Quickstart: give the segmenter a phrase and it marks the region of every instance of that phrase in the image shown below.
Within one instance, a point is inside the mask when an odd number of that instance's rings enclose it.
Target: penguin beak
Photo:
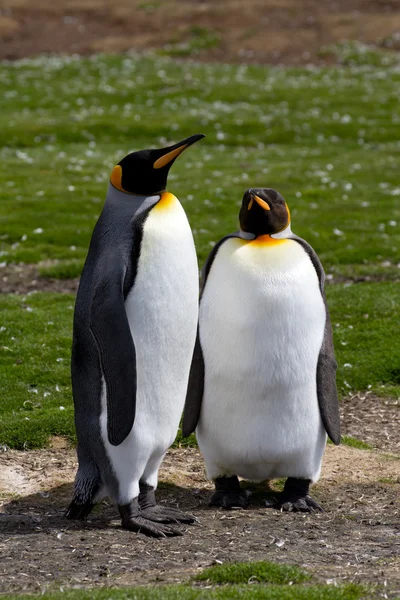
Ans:
[[[248,210],[250,210],[252,208],[254,201],[261,207],[265,210],[271,210],[269,204],[265,201],[256,195],[252,193],[251,198],[251,199],[248,206]]]
[[[184,151],[188,147],[197,141],[205,137],[205,134],[196,134],[174,145],[164,149],[163,154],[154,162],[153,167],[155,169],[159,169],[164,167],[168,165]]]

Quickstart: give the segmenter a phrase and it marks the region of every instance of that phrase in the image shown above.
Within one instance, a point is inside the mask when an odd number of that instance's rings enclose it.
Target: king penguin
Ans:
[[[77,438],[78,468],[73,499],[67,511],[67,518],[84,519],[98,500],[108,494],[117,504],[124,528],[154,537],[181,535],[170,523],[192,523],[194,519],[175,508],[166,508],[156,504],[155,494],[160,463],[176,435],[185,400],[198,320],[198,265],[192,233],[185,213],[177,198],[165,190],[169,169],[181,152],[205,136],[197,134],[167,148],[146,150],[128,154],[112,171],[105,205],[95,226],[81,278],[75,306],[71,368]]]
[[[213,248],[203,270],[198,333],[194,352],[184,413],[183,434],[187,436],[196,429],[197,439],[205,460],[208,477],[215,482],[215,491],[209,504],[226,508],[247,506],[247,498],[240,486],[238,477],[257,482],[278,478],[287,478],[282,492],[274,505],[284,510],[311,512],[323,509],[309,494],[309,486],[319,479],[327,434],[336,445],[341,441],[336,379],[337,364],[335,360],[330,320],[324,292],[324,271],[316,253],[307,242],[291,232],[289,208],[280,193],[272,189],[248,189],[244,194],[239,216],[240,230],[223,238]]]

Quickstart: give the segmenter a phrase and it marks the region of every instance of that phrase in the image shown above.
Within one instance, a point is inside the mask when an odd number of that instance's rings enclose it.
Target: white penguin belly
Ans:
[[[129,436],[117,447],[110,445],[107,439],[106,422],[106,406],[103,398],[103,433],[107,452],[120,485],[120,503],[128,502],[137,495],[137,488],[140,478],[156,487],[158,468],[164,454],[175,438],[184,404],[191,361],[196,336],[198,313],[198,266],[192,233],[184,211],[178,200],[170,194],[164,194],[162,199],[150,212],[144,225],[138,269],[134,285],[124,303],[136,352],[137,388],[135,421]]]
[[[201,414],[197,430],[198,441],[205,458],[209,478],[235,474],[253,481],[289,476],[318,480],[326,439],[318,405],[316,382],[316,369],[324,331],[326,313],[316,272],[308,256],[300,244],[291,239],[275,240],[265,237],[250,242],[234,238],[222,245],[213,263],[200,304],[200,337],[205,363],[205,384]]]

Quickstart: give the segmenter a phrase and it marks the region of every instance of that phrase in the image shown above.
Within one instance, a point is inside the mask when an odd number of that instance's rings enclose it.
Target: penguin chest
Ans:
[[[205,361],[205,387],[198,436],[201,448],[205,447],[206,462],[208,449],[231,472],[253,479],[288,475],[285,461],[293,461],[295,456],[309,456],[321,442],[323,435],[316,391],[316,369],[324,332],[326,314],[316,271],[302,246],[293,240],[257,239],[251,242],[233,238],[222,245],[211,268],[200,306],[200,337]]]
[[[162,194],[168,198],[160,201],[150,212],[144,224],[136,277],[134,285],[125,302],[129,325],[135,346],[137,374],[137,409],[133,432],[137,436],[147,436],[150,428],[155,430],[158,440],[167,447],[174,439],[183,407],[197,326],[198,310],[198,270],[196,254],[191,230],[184,211],[178,200],[170,194]]]

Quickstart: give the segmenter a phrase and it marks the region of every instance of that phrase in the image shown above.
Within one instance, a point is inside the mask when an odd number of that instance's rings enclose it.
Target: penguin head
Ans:
[[[124,157],[113,169],[110,178],[112,185],[120,191],[128,193],[149,196],[158,194],[166,190],[167,180],[169,170],[177,157],[188,147],[205,136],[202,134],[196,134],[174,145],[161,149],[152,149],[139,151],[131,153]]]
[[[255,234],[257,236],[268,234],[278,233],[287,227],[290,222],[290,214],[289,209],[284,199],[279,192],[269,188],[251,188],[244,193],[242,204],[239,215],[240,225],[242,231]]]

